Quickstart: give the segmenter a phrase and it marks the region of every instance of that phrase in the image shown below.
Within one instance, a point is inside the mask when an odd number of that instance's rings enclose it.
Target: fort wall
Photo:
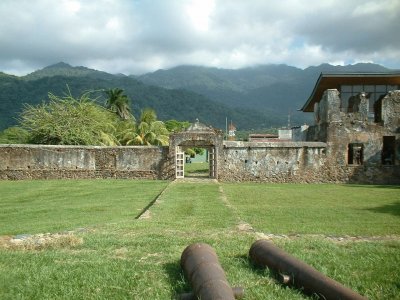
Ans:
[[[240,142],[224,142],[218,158],[218,180],[228,182],[241,182],[246,181],[280,183],[347,183],[400,184],[400,167],[396,165],[383,165],[373,162],[373,158],[361,165],[353,164],[337,164],[342,160],[346,160],[347,149],[336,149],[345,153],[340,157],[330,154],[329,144],[319,142],[284,142],[262,143]],[[88,179],[103,178],[126,179],[174,179],[174,173],[170,170],[174,159],[169,157],[169,147],[102,147],[27,145],[0,145],[0,179],[5,180],[40,179]]]
[[[96,178],[161,179],[165,177],[163,171],[167,161],[168,147],[141,147],[137,146],[121,147],[74,146],[30,145],[0,145],[0,179],[9,179],[13,180],[26,179]]]

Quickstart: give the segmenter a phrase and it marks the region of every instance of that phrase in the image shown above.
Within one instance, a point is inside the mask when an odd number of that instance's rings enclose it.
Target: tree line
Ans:
[[[37,105],[25,104],[23,109],[18,118],[18,126],[8,128],[0,133],[0,143],[35,144],[68,145],[91,145],[114,146],[141,145],[168,145],[169,133],[185,130],[191,123],[171,120],[165,122],[158,120],[155,110],[148,108],[142,110],[137,120],[132,113],[129,97],[119,88],[114,88],[102,91],[106,96],[106,103],[99,103],[98,98],[93,97],[93,92],[86,92],[77,97],[73,97],[69,87],[62,97],[49,93],[47,101]]]

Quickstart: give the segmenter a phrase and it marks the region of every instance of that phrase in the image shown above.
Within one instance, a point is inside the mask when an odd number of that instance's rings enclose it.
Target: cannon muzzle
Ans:
[[[189,281],[193,289],[193,293],[180,295],[180,299],[222,300],[228,300],[235,299],[235,294],[239,299],[243,294],[243,289],[239,288],[231,288],[226,278],[224,271],[219,263],[218,258],[213,248],[207,244],[203,243],[196,243],[186,247],[181,256],[181,266],[183,269],[186,277]]]
[[[366,298],[321,273],[312,267],[290,255],[274,245],[273,243],[266,240],[258,240],[252,244],[249,253],[250,258],[255,265],[266,267],[266,266],[276,272],[279,276],[279,280],[284,284],[288,284],[304,290],[305,293],[318,295],[320,298],[325,299],[356,300],[361,299],[365,300]]]

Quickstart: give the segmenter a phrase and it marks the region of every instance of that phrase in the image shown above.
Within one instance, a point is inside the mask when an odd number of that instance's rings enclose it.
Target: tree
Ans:
[[[119,120],[117,116],[106,109],[98,105],[89,96],[87,92],[75,100],[70,93],[65,96],[59,97],[49,93],[49,101],[36,106],[26,105],[20,116],[20,123],[22,128],[28,131],[29,135],[28,139],[30,143],[40,144],[67,145],[117,145],[118,142],[115,136],[116,132],[116,125]]]
[[[169,139],[169,133],[162,121],[157,120],[157,116],[154,110],[147,108],[142,111],[139,122],[136,126],[136,130],[133,132],[131,132],[131,139],[125,144],[142,145],[168,145]]]
[[[113,88],[115,89],[110,89],[105,91],[106,95],[107,93],[108,98],[106,102],[106,107],[112,111],[117,113],[117,114],[121,119],[126,120],[134,118],[130,111],[130,102],[128,96],[124,94],[124,90],[117,88]]]

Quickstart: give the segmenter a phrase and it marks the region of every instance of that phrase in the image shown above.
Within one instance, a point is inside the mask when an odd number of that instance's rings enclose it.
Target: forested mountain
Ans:
[[[310,115],[296,111],[303,105],[310,95],[317,79],[321,72],[327,73],[374,72],[384,72],[390,70],[382,66],[374,64],[363,63],[354,65],[342,66],[333,66],[328,64],[302,69],[285,65],[265,65],[235,70],[190,66],[182,66],[167,70],[161,70],[137,77],[141,82],[167,88],[183,88],[206,96],[210,99],[228,106],[256,110],[268,116],[272,114],[279,116],[281,121],[280,126],[284,125],[290,112],[293,124],[298,124],[309,120]]]
[[[74,97],[88,90],[96,91],[93,95],[98,97],[97,101],[105,103],[104,89],[122,88],[132,101],[132,111],[137,117],[143,108],[149,107],[155,109],[160,120],[176,119],[182,121],[194,121],[197,117],[203,122],[219,128],[225,128],[225,119],[232,120],[239,130],[286,126],[289,111],[293,125],[309,121],[310,115],[295,111],[302,106],[309,96],[320,73],[325,72],[381,72],[389,70],[379,65],[371,64],[360,64],[341,67],[325,64],[315,67],[310,67],[304,70],[286,65],[268,65],[234,70],[189,66],[182,66],[167,70],[161,70],[140,76],[115,75],[83,67],[72,67],[65,63],[58,63],[22,77],[12,76],[0,72],[0,130],[16,124],[16,119],[24,103],[35,104],[46,101],[48,92],[58,95],[65,93],[68,86]]]
[[[235,121],[238,126],[243,129],[262,127],[268,127],[274,124],[278,124],[280,120],[274,117],[268,119],[261,113],[245,109],[231,108],[219,103],[210,100],[206,97],[193,92],[181,89],[168,89],[144,84],[133,78],[122,75],[114,75],[82,67],[72,67],[64,63],[60,63],[45,68],[23,77],[18,77],[0,73],[0,130],[18,123],[16,119],[24,104],[37,104],[47,100],[47,94],[50,92],[56,95],[63,95],[67,90],[67,86],[75,98],[86,91],[94,91],[93,96],[98,97],[97,101],[104,103],[106,99],[103,90],[117,87],[123,89],[131,100],[131,110],[137,118],[142,109],[149,107],[155,109],[160,120],[175,119],[181,121],[194,121],[197,117],[203,122],[219,128],[225,128],[226,117]]]

